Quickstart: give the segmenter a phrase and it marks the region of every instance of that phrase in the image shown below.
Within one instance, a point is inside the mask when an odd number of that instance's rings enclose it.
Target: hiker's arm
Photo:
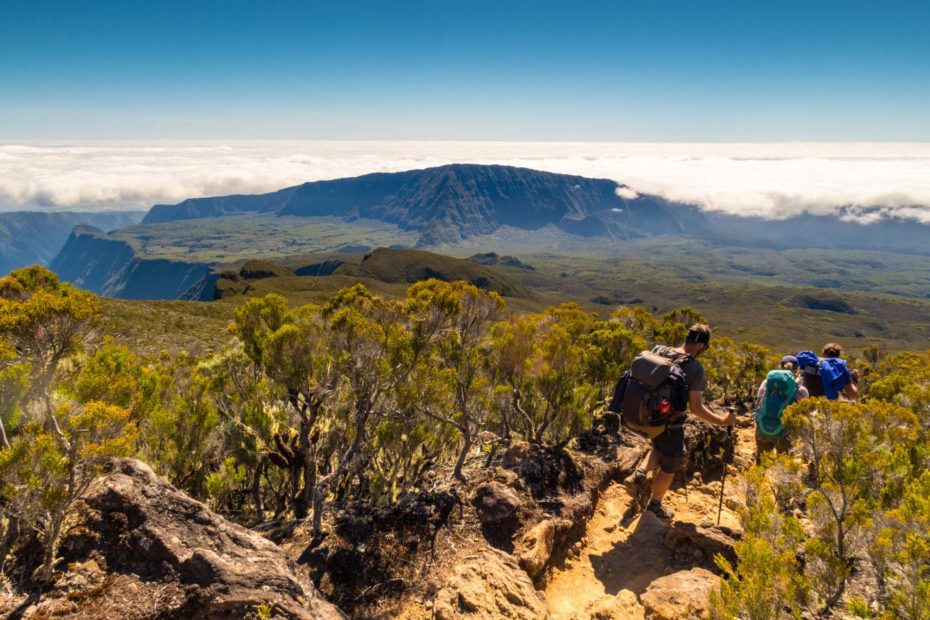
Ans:
[[[759,408],[765,396],[765,391],[766,383],[764,380],[760,385],[757,391],[756,398],[754,405],[754,408]]]
[[[731,425],[735,423],[735,414],[729,412],[724,415],[717,414],[706,408],[703,402],[703,392],[699,391],[689,391],[689,409],[693,414],[706,421],[712,424],[721,425]]]
[[[858,395],[858,390],[857,385],[851,382],[846,384],[845,388],[845,392],[846,396],[852,400],[856,400]]]

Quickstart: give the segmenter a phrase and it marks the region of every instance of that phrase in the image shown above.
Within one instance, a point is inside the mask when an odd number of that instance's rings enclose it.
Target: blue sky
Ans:
[[[836,140],[929,141],[930,135],[930,7],[929,2],[755,2],[651,1],[625,2],[280,2],[56,2],[0,0],[0,140],[59,139],[395,139],[722,141]]]

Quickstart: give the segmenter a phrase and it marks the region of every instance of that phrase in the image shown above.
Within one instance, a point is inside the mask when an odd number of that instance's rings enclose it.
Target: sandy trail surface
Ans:
[[[545,591],[547,601],[553,620],[584,620],[609,617],[643,618],[644,610],[638,599],[655,579],[696,566],[701,560],[696,557],[690,565],[665,547],[664,538],[669,526],[650,513],[641,512],[633,494],[637,492],[629,482],[613,485],[602,495],[595,513],[587,526],[585,537],[575,545],[561,565],[554,568]],[[720,493],[720,478],[704,481],[696,473],[685,485],[677,484],[666,497],[666,503],[675,510],[674,522],[704,525],[716,523]],[[737,511],[745,501],[745,487],[740,474],[753,463],[755,447],[752,427],[738,429],[733,462],[728,468],[720,525],[739,529]],[[607,597],[616,597],[623,605],[613,605],[613,613],[608,615],[598,612]]]

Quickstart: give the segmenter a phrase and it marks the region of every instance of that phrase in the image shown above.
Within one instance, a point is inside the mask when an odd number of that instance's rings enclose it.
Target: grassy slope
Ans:
[[[492,290],[506,296],[517,297],[526,297],[530,293],[515,281],[495,270],[472,261],[460,259],[419,250],[394,250],[380,247],[365,257],[358,266],[345,264],[334,272],[340,275],[359,275],[383,282],[396,283],[411,283],[431,278],[436,278],[447,281],[464,280],[486,290]]]
[[[563,298],[578,300],[584,307],[603,313],[612,309],[589,301],[596,296],[615,296],[624,300],[640,299],[642,306],[661,313],[688,304],[702,312],[721,333],[774,347],[791,348],[820,346],[825,339],[838,339],[856,347],[881,341],[893,348],[930,348],[930,301],[875,293],[845,292],[839,294],[829,290],[778,284],[768,285],[722,282],[696,274],[681,277],[656,272],[649,274],[641,264],[636,271],[613,267],[601,260],[539,256],[526,259],[537,267],[536,273],[499,268],[524,283],[540,295],[542,301],[556,301]],[[831,301],[837,296],[846,302],[855,314],[799,307],[797,297],[825,298]]]
[[[926,256],[870,251],[803,249],[778,250],[767,248],[716,245],[709,241],[680,237],[658,237],[625,241],[585,240],[543,231],[536,238],[518,232],[502,230],[492,235],[455,246],[444,246],[435,250],[455,256],[467,256],[480,251],[502,251],[531,261],[554,255],[566,259],[577,259],[588,264],[590,269],[601,272],[622,272],[633,278],[709,281],[720,284],[783,285],[837,288],[841,290],[882,293],[930,299],[930,257]]]
[[[311,255],[315,253],[335,252],[348,245],[387,246],[394,244],[414,245],[419,235],[402,231],[395,226],[382,222],[360,220],[348,222],[337,218],[323,217],[281,217],[271,216],[239,215],[123,228],[113,233],[114,237],[129,242],[139,254],[148,258],[163,258],[188,262],[229,263],[249,258],[272,258],[287,255]]]
[[[232,318],[234,304],[178,301],[140,301],[103,298],[101,333],[112,338],[118,343],[127,345],[135,351],[149,355],[156,355],[163,350],[174,352],[181,350],[199,354],[217,350],[231,339],[227,327]]]
[[[855,349],[880,342],[893,349],[930,347],[930,301],[852,291],[841,296],[855,314],[797,307],[797,297],[835,296],[827,290],[788,286],[757,286],[741,284],[711,284],[702,280],[674,281],[659,275],[649,278],[604,268],[602,262],[575,258],[537,256],[532,259],[536,272],[498,266],[496,270],[527,287],[533,295],[523,298],[507,297],[507,308],[513,312],[535,311],[567,301],[575,301],[586,309],[606,317],[616,306],[591,302],[594,297],[612,295],[630,300],[638,298],[646,308],[661,313],[688,304],[707,315],[717,333],[764,344],[780,351],[819,347],[825,340],[838,340]],[[211,303],[181,302],[137,302],[106,300],[107,332],[138,349],[154,352],[163,348],[210,349],[227,340],[225,326],[244,297],[232,297]],[[380,295],[403,296],[407,283],[388,283],[362,276],[333,275],[324,277],[289,277],[252,280],[249,297],[274,292],[284,295],[293,304],[320,303],[340,288],[361,282]]]

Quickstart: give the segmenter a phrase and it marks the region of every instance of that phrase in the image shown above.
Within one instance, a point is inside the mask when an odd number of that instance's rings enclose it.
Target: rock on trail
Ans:
[[[461,618],[511,618],[521,620],[546,620],[549,616],[543,595],[536,590],[527,573],[521,570],[513,556],[495,549],[485,549],[465,559],[464,563],[453,570],[446,587],[439,591],[434,604],[434,617],[438,620],[453,620]]]
[[[644,607],[646,617],[652,620],[678,620],[684,618],[700,618],[707,609],[707,600],[711,591],[718,587],[720,578],[704,568],[694,568],[686,571],[679,571],[655,580],[641,596],[640,600]]]

